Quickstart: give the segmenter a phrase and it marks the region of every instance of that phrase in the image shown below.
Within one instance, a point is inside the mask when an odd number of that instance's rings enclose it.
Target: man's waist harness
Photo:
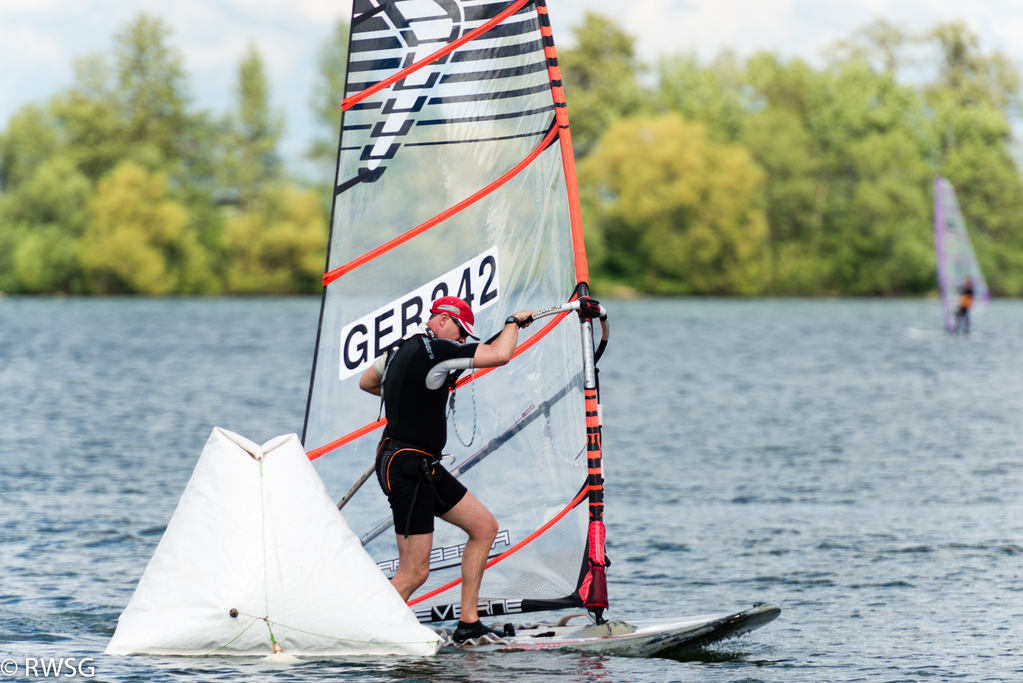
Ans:
[[[434,468],[436,464],[440,462],[441,456],[432,454],[415,446],[384,435],[378,446],[376,458],[376,473],[379,485],[390,500],[393,493],[393,487],[391,483],[391,465],[400,459],[416,459],[418,474],[405,526],[407,539],[415,503],[418,496],[420,485],[424,479],[433,485]]]

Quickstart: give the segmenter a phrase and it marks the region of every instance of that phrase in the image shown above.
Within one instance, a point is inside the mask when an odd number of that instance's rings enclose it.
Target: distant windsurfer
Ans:
[[[958,334],[961,325],[965,334],[969,334],[969,312],[973,302],[974,294],[972,279],[967,277],[962,288],[959,303],[959,307],[956,312],[954,333]]]
[[[472,494],[439,463],[446,438],[445,408],[451,383],[443,369],[440,382],[430,372],[445,360],[465,368],[501,367],[510,361],[517,343],[519,328],[526,325],[533,311],[521,311],[508,318],[501,333],[490,344],[466,343],[467,336],[479,340],[474,328],[474,314],[466,301],[447,295],[432,302],[431,318],[390,352],[379,357],[360,379],[360,389],[382,397],[388,424],[377,450],[376,468],[378,481],[389,501],[393,514],[400,562],[391,583],[406,602],[429,577],[435,515],[460,528],[469,535],[462,557],[461,614],[453,637],[458,644],[493,632],[479,621],[477,603],[484,569],[498,530],[497,520]]]

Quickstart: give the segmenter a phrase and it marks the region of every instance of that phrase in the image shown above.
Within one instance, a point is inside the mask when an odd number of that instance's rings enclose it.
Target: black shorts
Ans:
[[[388,498],[392,511],[396,533],[404,536],[434,533],[434,517],[440,517],[452,509],[467,494],[467,489],[439,463],[439,459],[423,451],[397,441],[385,438],[377,449],[376,468],[378,482]]]

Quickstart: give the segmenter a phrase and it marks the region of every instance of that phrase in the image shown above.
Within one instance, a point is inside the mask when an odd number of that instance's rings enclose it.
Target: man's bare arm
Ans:
[[[375,370],[372,366],[363,373],[360,379],[359,384],[360,389],[377,396],[381,395],[381,376],[377,375]]]
[[[387,356],[389,352],[385,352],[375,360],[371,366],[366,370],[360,379],[359,387],[363,390],[377,396],[381,395],[382,387],[382,379],[386,365]]]
[[[480,344],[477,348],[473,357],[473,367],[478,368],[499,367],[509,362],[513,356],[517,344],[519,325],[509,323],[505,325],[498,338],[489,344]],[[512,316],[523,322],[532,315],[533,311],[520,311]]]

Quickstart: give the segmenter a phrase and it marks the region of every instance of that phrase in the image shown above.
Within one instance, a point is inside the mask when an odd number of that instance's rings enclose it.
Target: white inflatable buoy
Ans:
[[[262,656],[273,662],[296,662],[296,657],[362,655],[430,656],[438,651],[442,639],[418,620],[344,520],[295,434],[279,436],[261,445],[219,427],[213,429],[175,511],[107,647],[106,654]]]
[[[283,652],[284,651],[279,651],[265,657],[265,662],[282,663],[297,663],[301,661],[299,658]]]

